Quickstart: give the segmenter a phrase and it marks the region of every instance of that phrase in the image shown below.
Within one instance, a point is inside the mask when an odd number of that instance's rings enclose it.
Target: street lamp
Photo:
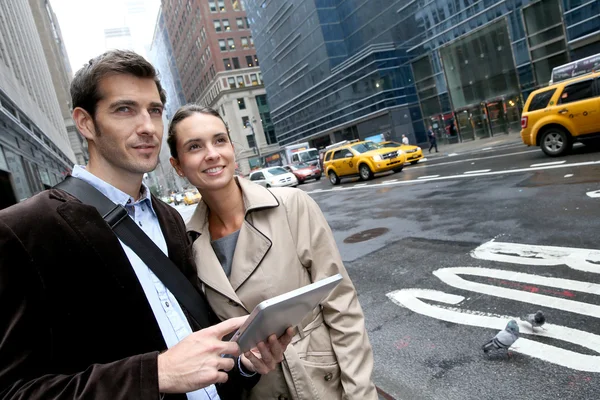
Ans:
[[[256,122],[256,118],[254,117],[252,117],[252,121],[247,121],[246,127],[249,127],[251,130],[253,139],[259,160],[260,163],[261,155],[258,142],[256,138],[255,132],[253,126]]]

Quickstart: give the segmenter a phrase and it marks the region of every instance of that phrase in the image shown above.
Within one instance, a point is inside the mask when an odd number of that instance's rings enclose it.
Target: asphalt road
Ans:
[[[599,399],[600,390],[600,244],[597,239],[600,216],[600,150],[577,146],[569,156],[549,159],[538,149],[512,145],[450,156],[438,156],[393,174],[385,174],[367,182],[346,180],[334,188],[326,179],[301,185],[320,205],[332,229],[349,273],[354,282],[364,311],[376,361],[374,381],[393,399]],[[522,334],[511,353],[483,354],[480,347],[512,318],[518,319]],[[542,309],[547,317],[546,330],[534,331],[519,317]],[[193,207],[179,206],[184,218],[190,217]]]

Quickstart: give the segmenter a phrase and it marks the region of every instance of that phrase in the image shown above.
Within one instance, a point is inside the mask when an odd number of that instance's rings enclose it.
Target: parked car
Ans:
[[[546,155],[553,157],[564,155],[570,151],[575,141],[595,143],[600,139],[600,72],[595,72],[562,81],[534,91],[528,96],[521,119],[521,137],[524,143],[530,146],[539,146]]]
[[[401,149],[406,155],[406,162],[410,162],[412,164],[416,164],[419,160],[423,158],[423,153],[421,148],[417,146],[411,145],[405,145],[401,143],[393,141],[386,141],[378,143],[380,147],[385,148]]]
[[[184,204],[187,205],[196,204],[200,202],[201,198],[201,196],[197,190],[193,190],[195,191],[189,191],[185,193],[183,200]]]
[[[295,187],[298,185],[298,181],[295,175],[282,167],[272,167],[253,171],[249,176],[249,180],[255,183],[259,184],[268,188],[273,187],[282,187],[291,186]]]
[[[406,161],[406,155],[401,149],[394,149],[382,148],[375,143],[370,141],[345,141],[334,145],[329,146],[324,158],[324,165],[325,171],[332,185],[338,185],[342,177],[358,176],[363,180],[371,179],[375,173],[390,171],[401,172]]]
[[[289,172],[293,173],[297,179],[299,184],[304,183],[308,179],[313,179],[317,180],[317,181],[321,179],[321,170],[318,166],[312,165],[305,163],[300,163],[294,164],[287,165],[283,167]]]

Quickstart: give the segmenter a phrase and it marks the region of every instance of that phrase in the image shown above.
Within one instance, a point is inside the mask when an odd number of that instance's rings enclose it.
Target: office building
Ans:
[[[72,118],[72,109],[71,98],[69,88],[73,75],[58,21],[48,0],[29,0],[29,4],[31,8],[49,69],[61,112],[68,134],[70,144],[76,158],[76,163],[82,165],[86,165],[89,158],[87,148],[87,143],[83,137],[78,131]]]
[[[476,1],[445,0],[424,3],[414,0],[292,0],[281,2],[270,0],[246,0],[247,11],[271,106],[271,115],[280,144],[309,141],[318,148],[343,139],[366,138],[376,135],[398,140],[405,133],[413,143],[427,142],[425,130],[430,125],[442,142],[453,142],[518,132],[520,115],[525,98],[533,89],[547,84],[553,67],[600,51],[600,1],[548,0]]]
[[[192,0],[186,1],[162,0],[162,8],[186,102],[198,103],[218,110],[228,126],[236,149],[236,155],[240,173],[247,174],[250,170],[268,164],[267,160],[279,150],[272,123],[258,59],[243,2],[239,0]]]
[[[29,197],[42,190],[59,182],[71,169],[76,160],[70,142],[48,64],[30,5],[25,1],[1,1],[0,6],[0,194],[1,208]]]

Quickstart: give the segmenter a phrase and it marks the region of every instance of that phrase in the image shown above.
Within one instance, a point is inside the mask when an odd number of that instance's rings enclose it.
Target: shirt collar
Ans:
[[[75,165],[71,175],[88,183],[93,186],[109,199],[113,202],[122,206],[131,205],[139,203],[146,202],[151,210],[154,212],[148,187],[142,182],[141,193],[140,199],[137,201],[132,197],[87,171],[85,166]]]

